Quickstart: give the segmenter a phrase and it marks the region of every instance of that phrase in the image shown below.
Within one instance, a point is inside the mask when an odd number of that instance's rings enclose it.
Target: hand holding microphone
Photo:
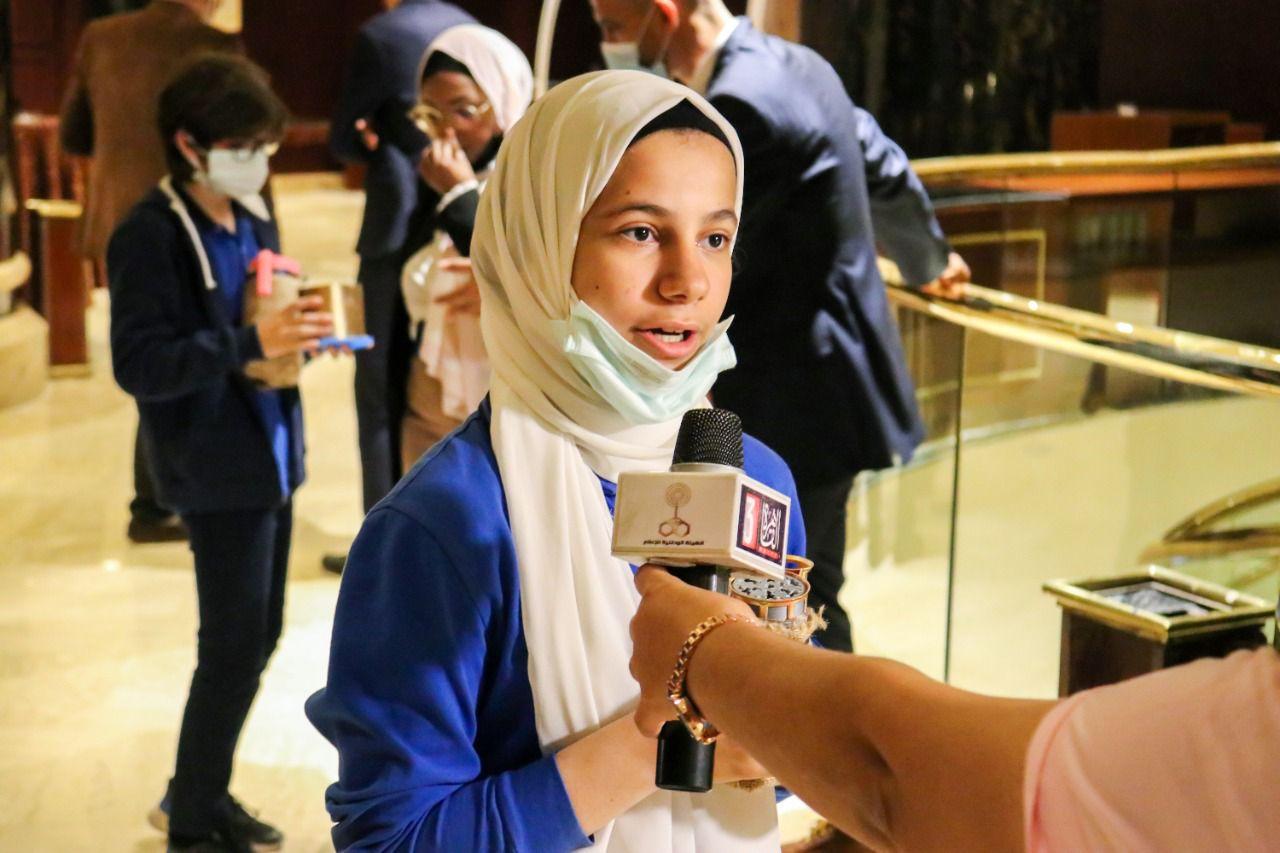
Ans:
[[[741,422],[734,413],[719,409],[696,409],[685,413],[669,472],[625,472],[619,479],[613,535],[613,554],[636,563],[656,563],[669,567],[670,575],[731,605],[730,586],[743,586],[749,594],[791,583],[807,595],[807,583],[787,576],[786,549],[790,498],[745,476]],[[681,661],[688,660],[690,642],[704,634],[694,631],[667,663],[677,662],[665,695],[681,720],[666,723],[660,731],[655,782],[662,789],[695,792],[709,791],[715,776],[715,734],[682,694]],[[803,595],[798,602],[771,608],[790,614],[803,611]],[[736,618],[754,621],[750,608],[743,605]],[[714,625],[702,621],[699,631],[714,630]],[[760,615],[768,615],[773,601],[768,601]]]
[[[667,683],[680,648],[694,627],[707,619],[722,615],[736,615],[745,620],[754,618],[746,604],[731,597],[700,589],[680,581],[663,568],[650,564],[640,568],[635,577],[635,584],[642,597],[630,627],[633,647],[630,672],[640,686],[640,700],[635,712],[636,725],[646,736],[655,737],[665,722],[675,719],[676,714],[667,694]]]

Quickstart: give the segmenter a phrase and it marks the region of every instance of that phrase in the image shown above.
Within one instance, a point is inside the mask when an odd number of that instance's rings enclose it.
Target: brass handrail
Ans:
[[[1212,529],[1213,525],[1226,521],[1233,516],[1262,505],[1280,500],[1280,477],[1255,484],[1217,499],[1195,511],[1169,529],[1158,542],[1146,548],[1139,560],[1146,562],[1153,562],[1170,558],[1184,558],[1218,556],[1243,552],[1280,551],[1280,525],[1256,526],[1221,529]]]
[[[1280,167],[1280,141],[1140,151],[1086,151],[954,156],[912,160],[911,168],[925,182],[1057,174],[1141,173],[1253,167]]]
[[[1263,347],[1179,331],[1122,322],[1100,315],[975,285],[964,285],[962,300],[946,299],[903,286],[891,267],[886,269],[889,298],[901,307],[997,337],[1160,378],[1216,390],[1267,397],[1280,397],[1280,352]]]

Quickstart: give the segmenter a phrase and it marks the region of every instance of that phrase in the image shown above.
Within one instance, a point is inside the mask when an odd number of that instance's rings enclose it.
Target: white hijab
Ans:
[[[450,309],[438,299],[465,285],[470,276],[441,269],[440,260],[460,256],[453,242],[444,229],[438,229],[432,240],[404,264],[401,284],[413,331],[422,323],[424,330],[417,354],[427,374],[439,382],[441,412],[460,421],[476,408],[488,390],[490,369],[477,317]],[[417,71],[419,83],[433,53],[442,52],[465,66],[491,106],[499,132],[506,133],[527,110],[532,96],[532,74],[528,61],[518,47],[497,31],[480,25],[468,24],[448,28],[427,47]],[[488,168],[476,176],[481,187],[488,178]],[[440,207],[453,199],[447,194]],[[476,187],[471,183],[457,191]]]
[[[463,24],[446,29],[428,46],[421,59],[416,79],[419,87],[428,61],[435,52],[442,52],[465,66],[491,105],[497,125],[504,134],[520,119],[532,99],[533,83],[530,65],[518,47],[498,31],[478,24]]]
[[[737,209],[741,208],[743,158],[735,131],[704,99],[685,87],[644,73],[613,71],[575,77],[546,93],[508,134],[479,207],[471,254],[483,301],[482,329],[492,364],[492,440],[503,483],[520,574],[523,619],[538,735],[544,752],[552,753],[633,710],[639,691],[628,670],[631,646],[627,625],[638,603],[629,566],[610,554],[612,521],[596,475],[615,481],[622,470],[663,470],[669,466],[680,419],[644,426],[631,425],[578,374],[564,353],[563,325],[575,301],[571,273],[581,221],[608,182],[631,140],[649,121],[686,99],[718,124],[730,142],[738,168]],[[658,791],[597,833],[595,850],[658,852],[779,849],[772,787],[749,792],[722,786],[703,796]]]

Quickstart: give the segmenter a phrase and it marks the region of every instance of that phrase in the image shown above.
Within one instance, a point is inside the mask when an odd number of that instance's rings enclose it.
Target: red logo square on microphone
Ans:
[[[787,507],[782,503],[745,486],[741,493],[737,543],[738,547],[774,563],[783,564],[783,538],[787,522]]]

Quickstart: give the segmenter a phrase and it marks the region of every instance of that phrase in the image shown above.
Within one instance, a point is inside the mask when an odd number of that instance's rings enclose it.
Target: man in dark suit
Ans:
[[[716,404],[740,413],[745,428],[779,452],[795,474],[814,569],[812,603],[825,606],[829,627],[818,638],[829,649],[852,650],[850,620],[836,599],[843,581],[846,506],[855,474],[909,459],[925,433],[876,261],[877,242],[898,264],[908,282],[948,294],[970,275],[962,259],[948,248],[925,191],[900,148],[882,132],[871,115],[852,104],[832,66],[809,49],[757,31],[746,18],[733,18],[720,0],[591,0],[608,65],[665,72],[706,96],[736,128],[744,148],[746,168],[743,218],[738,240],[739,264],[726,311],[736,317],[730,334],[738,354],[738,368],[724,374],[712,391]]]
[[[366,512],[391,489],[400,476],[399,430],[404,411],[409,354],[408,321],[400,291],[400,250],[406,238],[409,217],[416,202],[417,166],[427,139],[406,115],[417,100],[416,69],[427,46],[448,27],[475,22],[468,13],[442,0],[383,0],[387,10],[366,22],[359,30],[340,102],[333,116],[330,148],[341,160],[366,166],[366,202],[357,249],[361,259],[359,277],[364,289],[367,329],[377,340],[374,349],[356,354],[355,389],[365,508]],[[326,559],[326,567],[340,570],[341,560]]]

